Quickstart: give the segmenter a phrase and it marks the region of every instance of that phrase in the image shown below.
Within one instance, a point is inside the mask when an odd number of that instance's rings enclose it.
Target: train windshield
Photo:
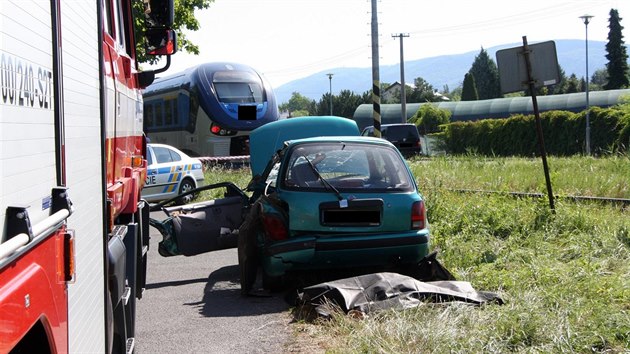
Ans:
[[[263,103],[263,89],[261,81],[258,77],[247,72],[231,71],[222,71],[215,74],[213,78],[213,82],[218,98],[221,103],[228,104],[253,103]]]

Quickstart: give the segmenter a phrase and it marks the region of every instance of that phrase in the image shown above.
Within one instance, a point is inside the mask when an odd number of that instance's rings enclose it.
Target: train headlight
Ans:
[[[231,136],[237,134],[237,131],[233,130],[229,130],[221,127],[220,126],[213,123],[210,128],[211,133],[221,136]]]

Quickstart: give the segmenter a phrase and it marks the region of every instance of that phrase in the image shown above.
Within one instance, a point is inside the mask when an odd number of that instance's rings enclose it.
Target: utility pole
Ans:
[[[329,100],[330,114],[332,117],[333,113],[333,107],[332,88],[332,76],[335,74],[331,73],[327,73],[326,75],[328,76],[330,85],[329,86]]]
[[[380,88],[379,65],[379,54],[378,31],[377,6],[377,0],[371,0],[371,32],[372,54],[372,74],[373,80],[372,97],[373,105],[374,133],[376,137],[381,137],[381,125],[380,102]]]
[[[590,19],[594,17],[590,15],[583,15],[583,16],[578,17],[582,19],[585,25],[585,41],[586,55],[585,53],[586,61],[585,94],[586,94],[586,130],[585,145],[586,155],[591,155],[591,141],[590,114],[589,91],[589,82],[588,59],[588,24],[590,23]]]
[[[409,37],[409,34],[398,33],[400,34],[393,34],[392,37],[394,38],[398,37],[400,41],[400,72],[401,80],[400,78],[401,86],[401,117],[402,123],[407,123],[406,102],[406,86],[404,72],[404,65],[403,42],[403,37]]]

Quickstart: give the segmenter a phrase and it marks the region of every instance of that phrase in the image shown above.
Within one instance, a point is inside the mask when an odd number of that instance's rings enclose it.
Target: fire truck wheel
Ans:
[[[189,191],[190,191],[195,188],[194,184],[191,180],[187,178],[182,181],[179,189],[179,193],[180,195]],[[186,204],[191,203],[195,196],[194,194],[189,194],[178,199],[178,204]]]

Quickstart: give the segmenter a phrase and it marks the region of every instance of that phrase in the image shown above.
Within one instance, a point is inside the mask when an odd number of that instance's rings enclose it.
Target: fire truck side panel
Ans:
[[[65,352],[67,347],[67,307],[65,286],[48,286],[51,282],[56,285],[63,284],[63,279],[58,279],[59,268],[56,257],[46,256],[62,253],[64,232],[59,232],[43,240],[34,248],[24,254],[17,262],[29,264],[29,267],[8,267],[4,269],[1,276],[8,280],[3,279],[0,283],[0,310],[2,314],[0,321],[0,352],[5,353],[14,348],[35,325],[40,322],[44,329],[51,333],[50,341],[54,342],[48,344],[58,352]]]
[[[1,232],[0,243],[7,241],[9,237],[6,224],[8,207],[25,207],[31,225],[37,225],[49,217],[51,206],[51,189],[57,186],[56,174],[63,166],[56,161],[55,142],[55,119],[53,69],[53,33],[51,4],[39,1],[0,1],[0,84],[2,95],[0,102],[0,220]],[[32,329],[38,326],[53,336],[49,339],[52,349],[64,352],[67,347],[67,299],[65,281],[58,276],[63,270],[64,249],[63,244],[63,228],[53,234],[45,233],[31,241],[29,248],[17,256],[0,259],[0,352],[8,352]]]
[[[64,91],[65,146],[67,183],[75,211],[68,219],[68,228],[75,230],[75,247],[76,281],[68,286],[69,318],[68,334],[69,340],[69,352],[74,353],[103,352],[105,345],[105,286],[104,279],[106,275],[104,246],[105,242],[103,177],[100,88],[99,49],[98,34],[97,1],[81,1],[79,2],[61,2],[60,9],[62,28],[62,40]]]
[[[0,25],[2,98],[0,102],[0,220],[4,220],[7,206],[29,206],[28,211],[32,224],[47,218],[49,210],[45,207],[50,201],[49,197],[52,187],[56,186],[55,175],[55,152],[54,113],[52,103],[52,37],[50,8],[33,6],[36,1],[10,2],[1,1],[2,15]],[[34,52],[32,48],[38,49],[34,55],[23,55]],[[31,18],[28,22],[22,19]],[[31,9],[38,9],[31,13]]]
[[[148,85],[153,74],[137,76],[131,0],[66,1],[60,0],[0,0],[0,353],[10,352],[133,353],[135,345],[135,306],[145,287],[148,246],[148,205],[140,200],[140,192],[146,178],[145,141],[142,129],[143,107],[139,84]],[[151,5],[168,11],[161,17],[172,18],[173,2],[152,0]],[[174,39],[173,32],[158,22],[152,32]]]

